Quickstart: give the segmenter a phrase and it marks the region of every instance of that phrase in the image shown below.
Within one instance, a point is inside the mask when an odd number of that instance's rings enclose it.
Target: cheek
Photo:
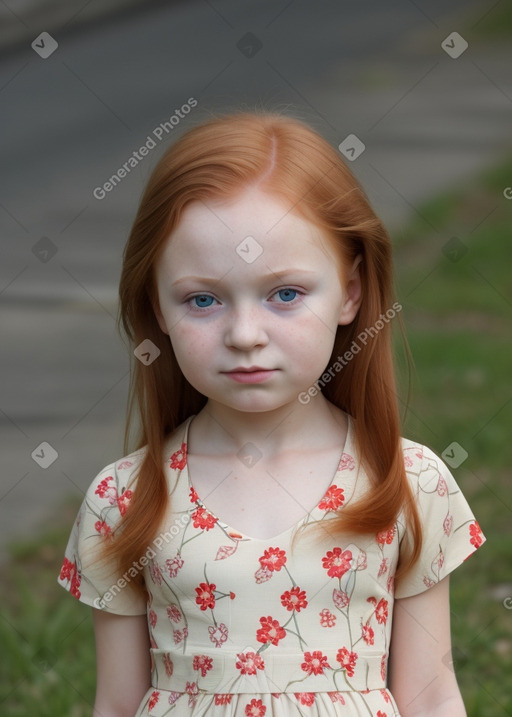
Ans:
[[[322,370],[332,353],[336,334],[336,328],[320,320],[317,316],[311,315],[307,320],[287,331],[281,331],[279,340],[284,349],[291,357],[296,359],[302,370],[307,371],[316,371],[320,365]]]
[[[206,331],[204,325],[200,328],[196,328],[184,325],[184,320],[177,323],[169,333],[169,337],[174,351],[177,358],[181,358],[193,361],[202,356],[208,351],[210,344],[210,332]]]

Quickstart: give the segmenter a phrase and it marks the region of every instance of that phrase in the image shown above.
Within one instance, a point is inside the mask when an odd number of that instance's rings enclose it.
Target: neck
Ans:
[[[236,452],[249,443],[271,455],[286,451],[301,451],[336,444],[343,440],[347,430],[347,420],[345,414],[320,394],[307,404],[287,405],[271,411],[253,413],[234,410],[224,405],[209,401],[199,414],[194,418],[190,428],[189,440],[192,452],[215,454]]]

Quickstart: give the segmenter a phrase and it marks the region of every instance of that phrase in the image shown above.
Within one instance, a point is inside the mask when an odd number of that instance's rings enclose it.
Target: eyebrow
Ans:
[[[317,273],[313,271],[302,269],[292,269],[294,268],[275,272],[273,271],[262,278],[265,280],[270,280],[274,278],[281,279],[290,275],[312,275]],[[220,282],[223,277],[217,278],[191,275],[189,276],[182,277],[173,282],[171,286],[176,286],[189,281],[195,281],[216,284]]]

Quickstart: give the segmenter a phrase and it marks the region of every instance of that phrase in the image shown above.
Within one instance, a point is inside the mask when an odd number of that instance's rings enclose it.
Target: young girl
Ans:
[[[388,235],[336,150],[302,122],[272,114],[242,114],[216,119],[189,131],[165,154],[149,180],[125,252],[120,288],[122,322],[135,350],[130,412],[137,403],[140,416],[139,449],[103,469],[89,487],[69,541],[59,583],[93,609],[97,651],[96,717],[220,716],[225,717],[406,716],[457,717],[466,714],[451,663],[448,575],[485,540],[473,515],[446,465],[426,447],[401,438],[390,345],[392,321],[401,308],[392,295],[391,247]]]

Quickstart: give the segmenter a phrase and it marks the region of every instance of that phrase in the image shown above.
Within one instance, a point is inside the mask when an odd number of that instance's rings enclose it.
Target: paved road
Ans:
[[[28,30],[24,41],[0,55],[0,80],[2,168],[0,203],[2,333],[0,413],[3,467],[0,479],[0,537],[4,541],[36,530],[42,520],[55,515],[62,497],[81,494],[97,471],[120,454],[127,385],[127,357],[115,331],[116,291],[122,248],[145,180],[167,143],[190,125],[186,117],[160,141],[124,180],[101,200],[92,195],[190,96],[198,100],[189,117],[194,120],[220,108],[286,108],[310,121],[336,145],[353,132],[367,147],[353,165],[380,214],[393,227],[400,227],[414,214],[420,202],[499,157],[509,137],[511,109],[510,53],[473,42],[473,25],[493,6],[490,1],[429,2],[428,16],[412,2],[315,3],[219,0],[191,2],[154,2],[85,26],[37,25],[38,51],[44,55],[56,41],[59,47],[45,59],[30,45],[37,35]],[[43,442],[48,442],[60,457],[48,468],[39,467],[30,454]],[[455,60],[440,45],[455,30],[470,43],[468,48]],[[464,46],[457,37],[446,42],[453,55]]]

